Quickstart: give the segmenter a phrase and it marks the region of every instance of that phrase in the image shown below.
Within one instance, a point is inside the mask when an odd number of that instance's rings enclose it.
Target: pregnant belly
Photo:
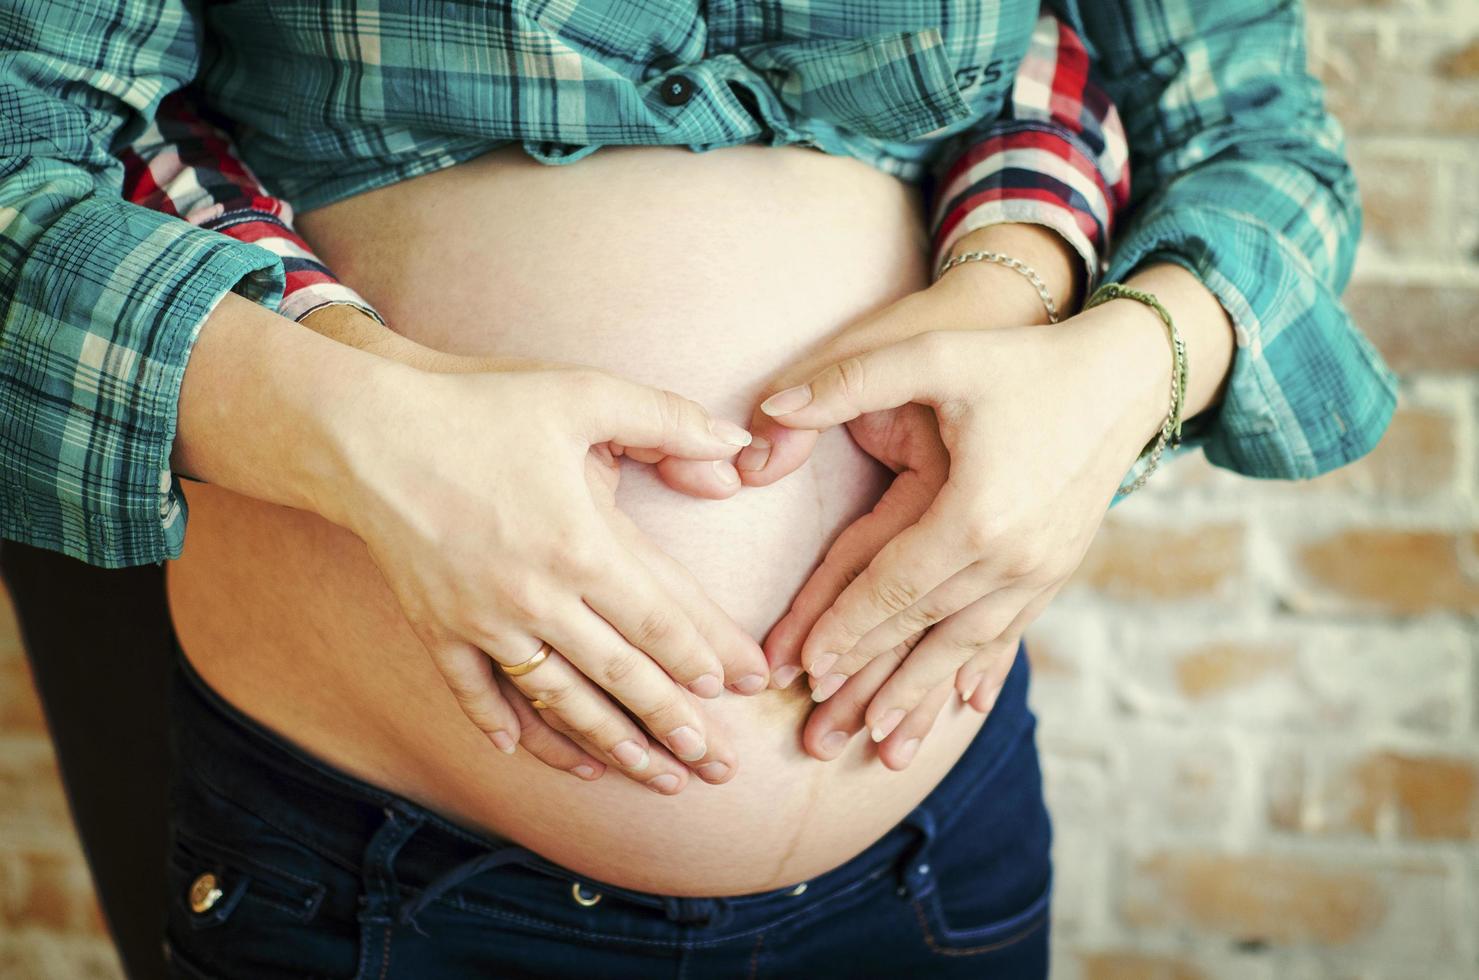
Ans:
[[[925,235],[916,191],[860,163],[803,149],[745,146],[699,154],[675,148],[607,148],[571,167],[543,167],[511,147],[466,164],[369,193],[302,216],[301,227],[332,268],[367,295],[399,333],[448,352],[532,357],[589,364],[700,399],[716,414],[743,422],[766,380],[776,371],[869,312],[925,285]],[[190,525],[182,556],[168,568],[169,604],[182,647],[206,681],[235,705],[318,758],[467,825],[514,840],[579,873],[625,887],[688,895],[738,894],[797,883],[837,866],[871,844],[922,799],[957,760],[979,727],[980,717],[951,703],[907,772],[887,771],[863,736],[837,761],[820,763],[803,754],[799,733],[811,705],[804,688],[744,698],[727,693],[704,709],[733,739],[740,765],[734,779],[717,788],[694,780],[678,797],[661,798],[612,771],[593,785],[496,750],[463,718],[358,539],[311,514],[261,503],[209,485],[189,486]],[[728,501],[699,501],[668,490],[645,468],[627,463],[617,502],[657,544],[685,564],[735,620],[760,639],[781,615],[839,530],[873,505],[890,476],[840,429],[825,434],[807,466],[772,488],[745,490]]]

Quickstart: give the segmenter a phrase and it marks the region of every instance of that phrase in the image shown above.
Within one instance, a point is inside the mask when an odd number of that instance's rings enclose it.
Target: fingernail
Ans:
[[[701,697],[710,699],[718,697],[722,691],[722,682],[720,676],[713,674],[704,674],[689,684],[688,688],[695,694]]]
[[[802,672],[800,668],[792,665],[788,665],[776,669],[772,674],[773,685],[778,689],[784,689],[790,686]]]
[[[753,695],[766,687],[766,678],[759,674],[750,674],[741,678],[733,684],[733,689],[737,692],[744,695]]]
[[[751,472],[763,469],[769,458],[772,443],[761,437],[754,437],[750,445],[741,451],[735,459],[735,465],[738,469]]]
[[[676,791],[679,785],[679,780],[677,776],[670,774],[664,774],[647,781],[646,785],[653,790],[662,794],[670,794]]]
[[[843,684],[847,680],[847,676],[839,673],[834,673],[828,675],[819,682],[812,692],[812,700],[817,703],[824,702],[834,694]]]
[[[575,767],[570,772],[583,780],[591,780],[595,778],[597,774],[595,769],[588,765],[583,764]]]
[[[687,726],[682,726],[667,734],[667,742],[677,756],[685,762],[695,761],[706,753],[706,748],[704,740],[697,731]]]
[[[696,770],[700,776],[706,780],[716,782],[724,778],[729,771],[729,766],[721,762],[716,761],[703,765]]]
[[[833,653],[828,653],[814,659],[807,671],[814,677],[819,678],[823,677],[838,660],[838,655]]]
[[[895,708],[888,711],[872,730],[871,735],[873,742],[878,743],[887,738],[905,717],[906,712],[900,708]]]
[[[726,460],[717,460],[712,463],[713,469],[721,484],[730,488],[737,486],[740,482],[740,478],[733,464]]]
[[[824,737],[821,744],[823,752],[831,757],[842,751],[849,739],[847,733],[839,730],[831,732]]]
[[[506,754],[513,754],[516,750],[516,742],[506,731],[500,730],[492,733],[490,737],[493,742],[498,749]]]
[[[612,755],[624,768],[639,772],[646,769],[650,761],[650,756],[647,750],[634,741],[628,740],[620,743],[612,749]]]
[[[804,407],[811,402],[813,395],[810,385],[806,384],[786,389],[767,398],[761,405],[762,412],[772,416],[787,414]]]
[[[716,419],[710,421],[710,430],[712,434],[727,444],[738,447],[745,447],[750,445],[752,441],[752,436],[746,429],[732,422],[721,419]]]
[[[901,746],[898,756],[898,761],[902,764],[906,765],[911,762],[920,745],[920,739],[915,738],[907,741]]]
[[[960,694],[961,702],[969,702],[981,683],[981,676],[977,675],[965,683]]]

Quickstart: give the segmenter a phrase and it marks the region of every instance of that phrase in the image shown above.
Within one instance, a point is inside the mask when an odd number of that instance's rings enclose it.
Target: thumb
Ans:
[[[814,429],[789,429],[756,409],[750,428],[753,438],[751,445],[740,452],[735,461],[738,475],[746,486],[755,487],[767,486],[789,475],[807,461],[819,437],[819,432]]]
[[[952,332],[926,332],[880,348],[840,360],[819,372],[809,382],[776,393],[761,403],[760,411],[788,429],[823,429],[852,420],[862,414],[891,409],[913,401],[934,404],[950,396]]]
[[[656,450],[665,455],[704,460],[725,459],[751,442],[750,433],[733,422],[712,418],[700,404],[671,391],[639,384],[597,371],[589,371],[574,379],[570,395],[584,424],[583,433],[592,444],[613,441],[627,448]]]

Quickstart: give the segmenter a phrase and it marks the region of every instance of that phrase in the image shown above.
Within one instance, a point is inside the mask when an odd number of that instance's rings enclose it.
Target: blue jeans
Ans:
[[[177,649],[172,720],[172,833],[167,947],[173,976],[266,979],[278,977],[395,978],[578,977],[584,978],[901,977],[1043,978],[1047,975],[1050,825],[1042,795],[1023,648],[994,711],[957,765],[914,811],[856,858],[802,885],[738,897],[684,898],[627,890],[583,877],[513,843],[467,832],[419,805],[337,771],[288,744],[226,703],[194,673]]]

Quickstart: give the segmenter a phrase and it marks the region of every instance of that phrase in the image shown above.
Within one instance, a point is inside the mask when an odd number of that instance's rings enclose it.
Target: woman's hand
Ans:
[[[466,715],[501,748],[510,752],[533,717],[525,701],[540,700],[553,727],[659,793],[676,793],[686,783],[685,763],[707,781],[720,784],[732,776],[737,762],[723,734],[707,725],[695,697],[716,698],[724,685],[745,695],[765,688],[767,668],[758,646],[707,597],[687,572],[644,538],[614,506],[620,456],[633,446],[654,454],[721,461],[749,440],[741,427],[709,418],[700,406],[682,397],[587,369],[512,368],[474,373],[433,373],[391,363],[359,403],[345,410],[349,478],[327,491],[320,512],[360,535]],[[573,773],[595,779],[601,768],[572,745],[547,744],[554,733],[540,730],[536,740]],[[509,677],[494,665],[515,666],[534,657],[545,641],[556,651],[528,673]],[[607,691],[638,720],[634,721],[605,695]],[[662,742],[648,742],[642,725]]]
[[[768,398],[764,411],[786,428],[815,431],[845,421],[861,446],[901,474],[873,512],[846,530],[765,643],[777,685],[793,676],[792,655],[813,674],[814,700],[825,701],[843,691],[842,707],[814,711],[805,742],[819,759],[835,756],[857,725],[848,720],[866,697],[863,718],[888,765],[905,766],[949,693],[950,684],[980,708],[988,708],[1006,675],[1024,628],[1039,615],[1080,561],[1120,482],[1164,414],[1170,351],[1155,324],[1120,304],[1108,304],[1059,325],[958,329],[972,321],[954,293],[938,290],[913,294],[871,319],[857,331],[872,340],[865,351],[842,357],[803,384]]]

